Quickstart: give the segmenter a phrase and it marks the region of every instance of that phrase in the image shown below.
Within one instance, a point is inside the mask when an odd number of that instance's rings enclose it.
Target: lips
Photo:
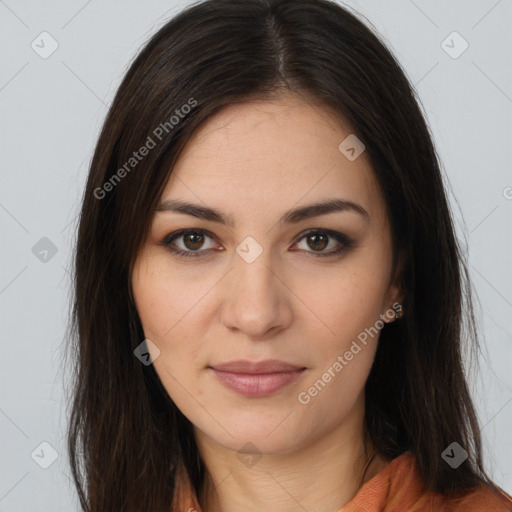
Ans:
[[[245,360],[239,360],[230,362],[212,365],[211,367],[216,370],[234,373],[253,374],[260,374],[279,373],[296,371],[305,368],[278,360],[268,360],[260,362],[253,362]]]
[[[298,366],[278,360],[268,360],[263,362],[235,361],[215,365],[208,368],[223,385],[229,389],[248,397],[261,397],[268,396],[287,386],[299,378],[306,369],[306,368]]]

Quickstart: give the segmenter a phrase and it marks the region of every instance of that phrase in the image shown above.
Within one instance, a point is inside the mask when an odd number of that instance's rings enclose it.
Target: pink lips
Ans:
[[[223,385],[243,395],[251,397],[258,397],[267,396],[279,390],[294,381],[301,375],[305,368],[297,366],[277,360],[269,360],[260,362],[240,361],[218,364],[208,367]]]

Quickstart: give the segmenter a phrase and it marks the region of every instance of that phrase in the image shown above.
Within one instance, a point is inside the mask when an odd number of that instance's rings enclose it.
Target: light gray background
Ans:
[[[89,162],[106,110],[129,63],[145,40],[187,2],[163,1],[68,1],[0,0],[0,161],[1,177],[0,200],[1,249],[0,284],[1,335],[0,410],[0,512],[79,511],[75,492],[70,483],[64,434],[67,415],[63,392],[66,382],[60,363],[68,311],[70,250],[74,241],[77,213]],[[481,359],[481,372],[471,380],[483,428],[487,466],[499,485],[512,493],[512,378],[510,372],[512,349],[512,236],[512,157],[512,4],[511,0],[448,1],[433,0],[351,1],[345,3],[363,13],[388,42],[418,90],[451,186],[450,198],[455,210],[460,238],[467,235],[471,275],[481,306],[478,319],[485,338],[486,357]],[[469,48],[455,60],[440,45],[455,30],[469,43]],[[58,42],[58,49],[45,60],[31,48],[32,40],[48,49],[50,40],[37,37],[45,30]],[[45,236],[57,247],[57,254],[37,257],[31,249]],[[37,463],[51,462],[51,450],[41,442],[50,443],[58,457],[46,470]],[[457,52],[462,42],[452,38],[445,43]]]

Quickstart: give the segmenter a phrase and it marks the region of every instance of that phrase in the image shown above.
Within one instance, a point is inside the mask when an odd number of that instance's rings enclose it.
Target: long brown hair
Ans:
[[[152,365],[143,365],[133,352],[145,338],[131,292],[131,271],[139,250],[143,247],[160,194],[185,143],[204,121],[228,104],[272,97],[284,90],[323,104],[345,121],[364,144],[386,202],[392,229],[395,269],[400,268],[405,317],[383,327],[373,367],[366,385],[366,432],[378,452],[391,459],[409,450],[415,456],[428,489],[447,494],[461,492],[487,480],[483,468],[479,426],[466,381],[462,361],[463,347],[478,347],[468,271],[454,229],[439,162],[420,104],[401,66],[377,35],[352,13],[330,0],[208,0],[189,6],[168,22],[147,42],[126,73],[109,110],[92,159],[82,202],[73,271],[74,293],[69,331],[73,373],[72,403],[68,435],[70,464],[82,507],[88,511],[170,511],[175,489],[177,468],[183,463],[197,491],[206,474],[189,422],[170,399]],[[469,458],[454,471],[440,455],[454,440],[468,452]]]

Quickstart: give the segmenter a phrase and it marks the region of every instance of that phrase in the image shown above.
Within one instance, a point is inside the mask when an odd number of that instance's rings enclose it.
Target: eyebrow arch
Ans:
[[[370,217],[367,211],[360,205],[349,200],[341,199],[327,199],[321,202],[290,210],[283,215],[280,221],[286,224],[295,224],[307,219],[326,214],[337,212],[351,211],[360,214],[368,222]],[[155,208],[155,212],[165,212],[169,211],[192,216],[201,219],[226,225],[230,227],[234,227],[234,221],[232,215],[225,216],[218,209],[206,207],[178,200],[165,200]]]

